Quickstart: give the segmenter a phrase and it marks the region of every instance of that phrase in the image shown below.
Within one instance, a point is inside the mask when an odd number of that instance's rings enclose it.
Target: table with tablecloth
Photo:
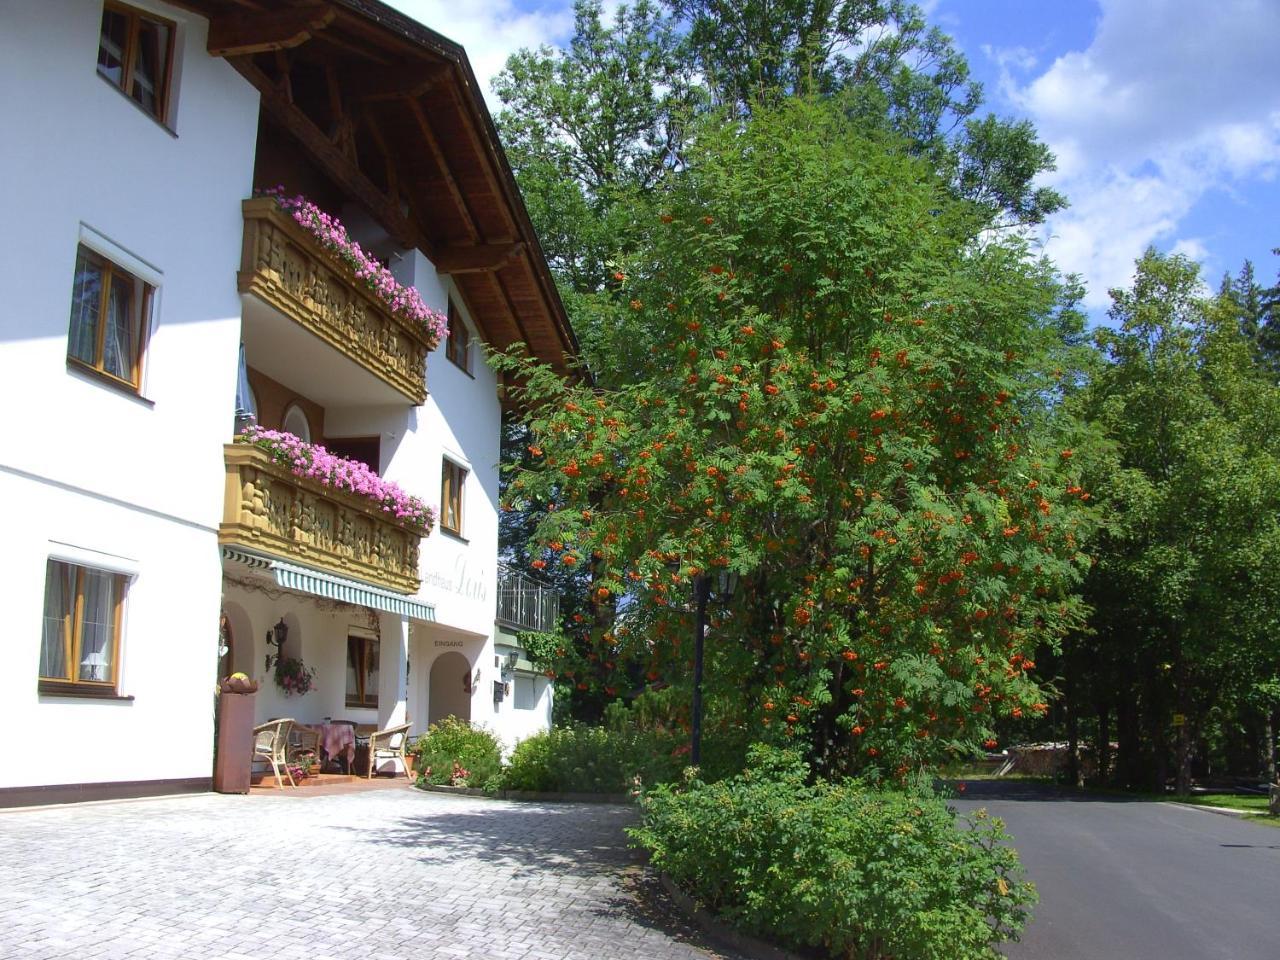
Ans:
[[[308,725],[319,734],[319,748],[326,759],[333,760],[344,754],[347,771],[353,770],[355,757],[356,739],[354,725],[342,723],[321,723]]]

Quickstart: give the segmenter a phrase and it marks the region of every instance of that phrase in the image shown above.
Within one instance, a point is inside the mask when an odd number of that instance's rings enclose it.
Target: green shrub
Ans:
[[[632,729],[618,730],[574,724],[540,733],[520,742],[509,760],[503,779],[506,789],[554,792],[621,793],[632,789],[637,777],[646,785],[676,778],[687,759],[669,735]]]
[[[427,732],[418,738],[412,749],[416,757],[416,767],[420,783],[447,784],[458,786],[488,786],[501,773],[501,755],[499,742],[491,732],[453,717],[449,717],[430,726]]]
[[[818,948],[842,960],[967,960],[997,956],[991,945],[1017,936],[1036,898],[1033,885],[1022,880],[1016,852],[1006,846],[1002,824],[980,812],[963,823],[928,789],[901,791],[857,781],[805,783],[809,770],[794,755],[754,748],[751,766],[741,775],[711,785],[692,780],[684,789],[661,785],[644,796],[642,825],[630,831],[635,843],[651,850],[654,865],[669,874],[678,885],[740,929],[791,947]]]

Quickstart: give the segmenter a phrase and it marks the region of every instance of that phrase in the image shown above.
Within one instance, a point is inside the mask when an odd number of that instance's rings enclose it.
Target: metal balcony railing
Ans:
[[[553,632],[557,627],[560,595],[558,590],[544,585],[522,574],[507,569],[499,572],[497,618],[499,623],[515,630],[538,632]]]

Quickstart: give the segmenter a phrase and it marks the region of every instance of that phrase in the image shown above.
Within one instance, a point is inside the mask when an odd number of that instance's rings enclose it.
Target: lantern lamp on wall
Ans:
[[[265,658],[264,669],[270,669],[273,663],[278,663],[282,660],[283,647],[287,640],[288,632],[288,627],[282,616],[278,623],[266,633],[265,641],[269,648],[273,644],[276,648],[275,653],[268,652]]]

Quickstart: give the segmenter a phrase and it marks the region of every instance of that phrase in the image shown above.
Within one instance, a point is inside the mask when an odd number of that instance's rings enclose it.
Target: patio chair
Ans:
[[[310,754],[315,758],[316,763],[320,764],[320,734],[319,730],[309,726],[295,723],[289,733],[289,745],[287,751],[287,757],[290,762],[295,762],[300,758]]]
[[[408,767],[405,756],[408,739],[408,734],[411,724],[407,723],[372,733],[369,739],[369,753],[367,779],[371,779],[379,761],[398,760],[408,776]]]
[[[288,750],[290,730],[294,723],[291,718],[269,721],[253,729],[254,738],[253,759],[265,759],[270,763],[279,789],[284,789],[281,774],[282,767],[291,786],[297,786],[288,770]]]

